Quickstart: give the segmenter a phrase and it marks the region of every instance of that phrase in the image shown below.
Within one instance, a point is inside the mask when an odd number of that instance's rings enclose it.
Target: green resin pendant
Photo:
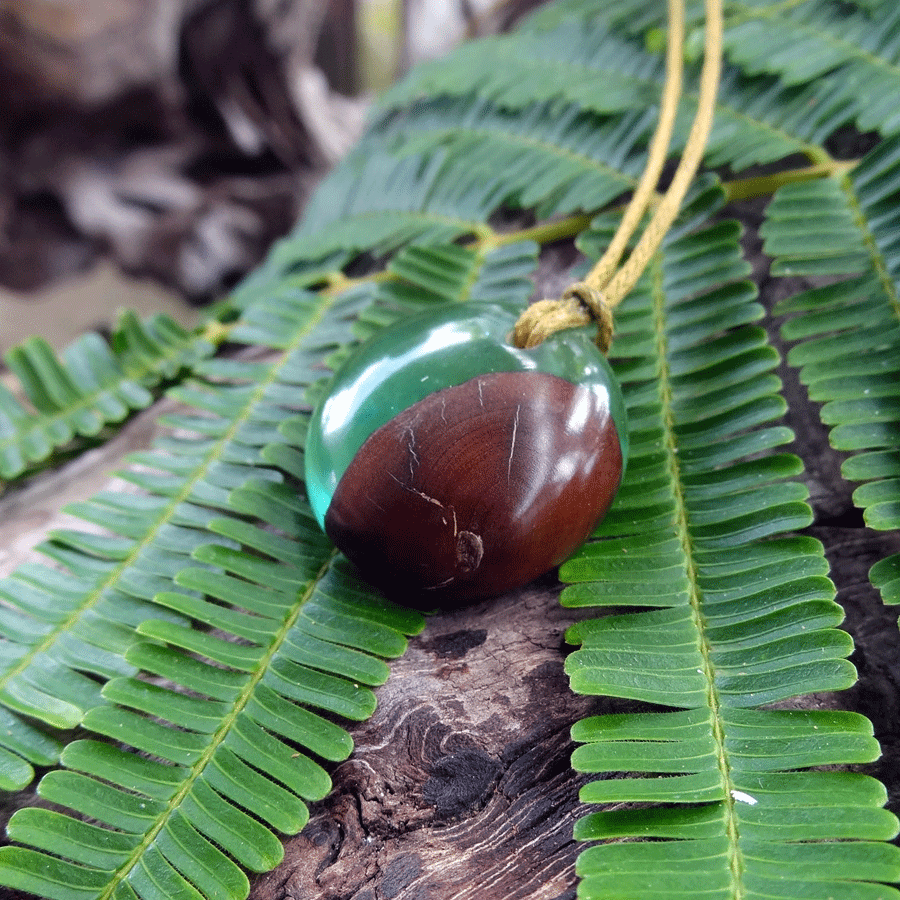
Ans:
[[[313,412],[306,447],[307,491],[315,516],[328,535],[371,582],[399,602],[423,608],[456,605],[522,586],[562,562],[584,541],[608,509],[620,484],[627,456],[625,411],[618,385],[589,328],[561,331],[534,348],[523,351],[507,342],[519,312],[499,304],[467,303],[438,309],[390,326],[360,348],[336,374],[325,397]]]

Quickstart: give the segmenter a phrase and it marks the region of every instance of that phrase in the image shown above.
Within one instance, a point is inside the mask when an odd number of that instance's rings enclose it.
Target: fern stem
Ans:
[[[542,246],[577,237],[587,229],[600,210],[570,215],[507,232],[493,231],[489,226],[466,244],[480,253],[487,253],[497,248],[524,241],[532,241]],[[773,195],[783,185],[834,176],[839,177],[853,170],[860,160],[831,160],[818,164],[775,172],[767,175],[721,182],[728,202]],[[337,295],[361,284],[398,281],[397,275],[386,269],[351,278],[339,270],[327,273],[321,293],[328,296]],[[217,341],[218,332],[212,325],[217,324],[219,329],[231,329],[219,323],[212,323],[206,327],[211,330],[203,335],[210,341],[220,343],[227,338],[227,334]],[[660,195],[652,193],[650,205],[657,205],[661,200]]]
[[[495,233],[489,237],[475,242],[480,250],[486,252],[502,246],[528,240],[543,245],[575,237],[588,228],[596,213],[592,212],[569,216],[542,223],[526,228],[504,233]]]
[[[501,247],[525,241],[532,241],[543,247],[561,241],[575,238],[587,230],[601,209],[554,219],[523,228],[505,232],[494,231],[489,227],[465,244],[480,253],[486,253]],[[859,164],[859,160],[831,160],[826,162],[794,169],[788,169],[762,176],[724,181],[722,185],[728,202],[773,195],[783,185],[834,176],[839,177],[851,171]],[[396,281],[398,276],[386,269],[351,278],[338,269],[327,274],[324,278],[325,287],[319,291],[326,296],[336,295],[363,284]],[[218,341],[214,330],[204,335],[209,341],[221,343],[227,336]],[[656,206],[662,199],[659,194],[652,193],[650,206]],[[220,328],[231,328],[217,323]]]
[[[725,829],[729,843],[729,863],[734,891],[731,900],[742,900],[746,895],[743,884],[744,864],[738,843],[739,830],[734,808],[734,790],[721,715],[722,706],[715,683],[715,669],[704,617],[701,609],[702,591],[694,546],[691,535],[673,411],[674,395],[669,361],[668,332],[665,311],[665,301],[660,260],[657,255],[652,272],[652,291],[657,350],[659,395],[663,416],[664,438],[670,481],[675,494],[676,519],[674,528],[684,552],[687,578],[690,586],[689,603],[699,641],[700,654],[703,661],[703,676],[707,685],[707,701],[710,712],[710,724],[723,790],[722,800]]]
[[[315,576],[310,582],[270,644],[268,651],[260,660],[255,672],[248,680],[240,694],[234,702],[231,713],[223,718],[220,726],[211,736],[207,748],[191,768],[191,774],[184,780],[176,794],[168,801],[166,809],[160,814],[152,827],[146,831],[140,844],[134,848],[128,860],[121,865],[98,900],[112,900],[120,884],[124,882],[166,825],[172,813],[176,811],[189,794],[233,727],[234,722],[253,697],[272,660],[282,647],[284,639],[294,625],[303,607],[331,566],[338,553],[335,547],[331,552]]]
[[[900,322],[900,293],[889,269],[883,253],[876,240],[849,175],[845,172],[837,181],[845,194],[856,225],[862,234],[865,247],[869,254],[873,270],[896,317]]]
[[[218,347],[226,341],[237,322],[231,323],[224,323],[216,319],[212,319],[205,324],[200,332],[201,339],[206,340],[214,346]]]
[[[840,177],[858,167],[859,160],[849,160],[835,160],[794,169],[787,169],[761,176],[734,179],[721,182],[728,202],[770,196],[784,185],[830,177]],[[588,228],[600,210],[567,216],[509,232],[497,232],[475,241],[474,246],[485,251],[526,240],[533,241],[541,246],[576,237]],[[333,287],[340,285],[342,290],[352,282],[340,273],[336,273],[340,278]],[[356,281],[372,280],[373,276],[366,276]],[[658,202],[660,196],[654,195],[652,203]],[[378,278],[383,277],[383,273],[378,273]]]
[[[783,185],[814,180],[829,177],[840,177],[849,172],[858,165],[859,160],[832,160],[832,161],[795,169],[790,169],[761,176],[732,180],[723,184],[728,202],[773,195]]]
[[[337,296],[357,286],[370,283],[387,282],[396,280],[397,276],[385,269],[362,276],[350,277],[339,271],[330,273],[327,282],[327,286],[319,291],[321,295],[330,297]]]
[[[48,654],[61,638],[72,631],[75,624],[103,599],[105,593],[114,587],[125,572],[131,568],[142,553],[153,544],[161,528],[171,521],[174,512],[179,505],[187,501],[196,487],[196,483],[206,474],[208,468],[218,460],[223,446],[230,438],[242,418],[239,417],[227,434],[213,444],[205,455],[200,459],[191,476],[161,510],[152,522],[148,523],[143,538],[137,541],[125,557],[97,583],[68,617],[62,619],[21,657],[16,663],[0,675],[0,691],[4,690],[13,680],[27,671],[42,654]]]
[[[131,854],[128,860],[120,866],[97,900],[110,900],[166,824],[170,817],[190,791],[231,728],[234,720],[250,700],[271,659],[283,643],[283,639],[295,622],[303,606],[333,561],[338,551],[332,549],[304,593],[298,600],[291,614],[282,626],[247,685],[235,702],[232,714],[224,718],[222,725],[211,738],[209,746],[192,768],[192,773],[175,796],[168,802],[167,807]],[[291,353],[306,337],[331,307],[332,302],[323,302],[316,316],[306,323],[281,358],[280,363],[272,366],[266,378],[256,385],[256,389],[247,399],[240,414],[234,416],[230,426],[206,456],[201,468],[167,508],[164,521],[168,519],[173,508],[189,496],[209,461],[221,458],[222,447],[232,442],[245,423],[247,414],[261,399],[266,391],[278,378],[281,371],[290,359]],[[141,547],[145,546],[150,541],[143,541]],[[129,558],[136,556],[137,548]]]
[[[102,600],[105,592],[114,587],[124,573],[128,571],[139,557],[156,539],[160,529],[170,521],[174,510],[189,499],[197,484],[207,472],[208,468],[220,458],[222,448],[233,436],[243,418],[238,416],[230,430],[210,447],[207,453],[200,459],[192,474],[179,490],[159,512],[154,521],[148,524],[143,538],[137,541],[126,556],[99,581],[87,595],[82,603],[66,618],[60,621],[14,665],[0,674],[0,691],[25,672],[42,654],[49,653],[62,636],[70,632],[77,621]],[[219,345],[226,340],[233,327],[213,319],[197,332],[199,338]],[[248,403],[256,400],[267,385],[263,384]]]

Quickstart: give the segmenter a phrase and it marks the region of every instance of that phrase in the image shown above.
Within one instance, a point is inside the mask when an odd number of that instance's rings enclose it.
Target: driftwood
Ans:
[[[315,56],[350,67],[352,55],[329,52],[333,46],[353,45],[352,3],[299,0],[29,0],[0,0],[0,286],[21,290],[36,288],[107,255],[131,273],[152,277],[198,303],[217,296],[258,263],[273,240],[289,228],[311,187],[357,136],[366,104],[336,95]]]
[[[571,695],[562,669],[567,649],[562,634],[577,614],[558,607],[559,587],[550,575],[520,592],[458,611],[436,614],[403,658],[393,662],[391,680],[377,692],[379,706],[371,720],[350,728],[357,748],[348,762],[333,767],[334,792],[312,808],[311,822],[300,835],[287,839],[285,860],[277,870],[254,879],[252,900],[382,900],[453,900],[457,898],[555,900],[574,897],[574,861],[579,849],[572,839],[572,824],[586,810],[578,803],[578,789],[585,779],[569,770],[569,724],[591,712],[634,709],[637,704]],[[840,456],[828,446],[825,432],[793,371],[782,370],[797,440],[794,449],[804,458],[816,521],[807,531],[824,542],[857,649],[852,658],[861,675],[857,686],[840,694],[811,696],[784,705],[858,710],[871,718],[885,755],[867,770],[887,784],[894,812],[900,811],[900,642],[896,610],[885,608],[866,577],[870,564],[885,554],[900,551],[900,536],[867,530],[850,499],[852,487],[839,477]],[[51,472],[0,499],[2,570],[9,571],[48,528],[61,524],[58,509],[65,502],[102,488],[124,453],[149,444],[157,430],[156,419],[167,401],[136,417],[113,442],[56,472]],[[542,293],[564,282],[575,252],[560,245],[545,253],[539,277]],[[749,226],[748,253],[762,267],[752,231],[757,208],[748,202],[732,210]],[[764,300],[771,304],[785,291],[784,283],[761,276]]]
[[[367,104],[358,94],[357,0],[0,0],[0,288],[30,292],[106,257],[132,274],[153,278],[198,304],[214,299],[258,263],[273,240],[287,232],[314,184],[358,136]],[[442,52],[461,37],[500,31],[542,0],[470,0],[457,5],[433,0],[405,0],[396,66],[380,80],[389,80],[423,57]]]

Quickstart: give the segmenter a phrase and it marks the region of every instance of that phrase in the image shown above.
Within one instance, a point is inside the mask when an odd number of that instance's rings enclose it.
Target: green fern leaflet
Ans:
[[[95,437],[106,424],[121,422],[133,410],[145,408],[154,400],[150,388],[189,369],[214,351],[214,346],[202,335],[192,335],[167,316],[157,315],[143,322],[127,310],[122,316],[109,345],[96,334],[88,334],[71,344],[60,361],[43,339],[34,337],[6,353],[5,361],[20,383],[30,409],[8,390],[0,386],[0,477],[7,479],[21,475],[30,466],[48,458],[54,450],[67,446],[75,437]]]

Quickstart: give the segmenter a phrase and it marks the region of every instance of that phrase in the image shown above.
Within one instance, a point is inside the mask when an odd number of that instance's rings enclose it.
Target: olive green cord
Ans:
[[[603,352],[608,350],[613,330],[612,311],[635,285],[677,216],[682,202],[699,167],[712,125],[721,68],[722,36],[722,0],[706,0],[706,24],[704,53],[697,112],[679,164],[669,187],[629,258],[617,271],[615,267],[650,204],[666,158],[681,92],[684,33],[684,0],[669,0],[666,78],[660,109],[660,118],[648,151],[647,165],[621,222],[606,252],[583,281],[570,286],[559,300],[544,300],[531,305],[521,315],[514,328],[513,342],[522,349],[535,346],[557,331],[596,322],[598,327],[597,342]]]

